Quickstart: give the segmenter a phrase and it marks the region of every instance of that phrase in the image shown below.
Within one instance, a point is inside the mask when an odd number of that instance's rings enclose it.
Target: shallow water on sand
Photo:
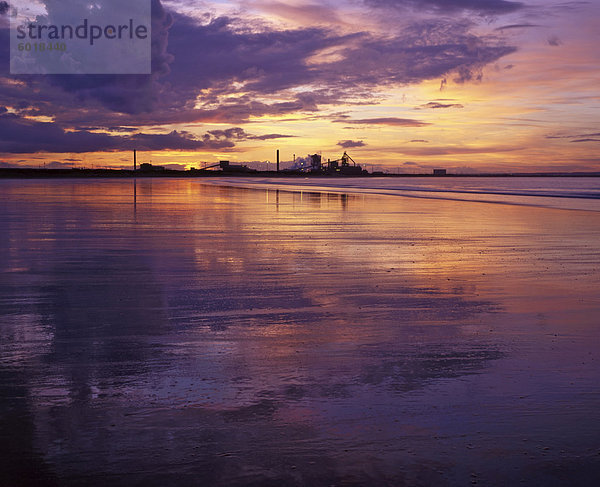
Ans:
[[[192,180],[146,179],[142,180],[0,181],[0,485],[327,485],[592,485],[600,475],[600,296],[600,212],[391,196],[223,187]]]
[[[342,194],[384,195],[459,201],[469,201],[578,210],[600,211],[600,177],[456,177],[372,177],[362,178],[322,177],[288,178],[243,177],[207,178],[204,183],[224,186],[302,191],[317,191]]]

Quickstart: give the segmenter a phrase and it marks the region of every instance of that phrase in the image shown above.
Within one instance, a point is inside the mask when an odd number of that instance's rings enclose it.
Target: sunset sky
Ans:
[[[510,171],[600,171],[600,0],[566,2],[534,0],[264,0],[234,1],[152,0],[153,75],[9,75],[9,4],[0,1],[1,70],[0,75],[0,167],[19,165],[55,167],[130,166],[133,148],[139,151],[138,161],[183,168],[226,159],[264,169],[280,148],[284,162],[316,152],[334,160],[346,150],[358,162],[370,168],[404,172],[426,172],[439,167],[461,172]],[[70,0],[16,1],[16,5],[35,13],[68,7]]]

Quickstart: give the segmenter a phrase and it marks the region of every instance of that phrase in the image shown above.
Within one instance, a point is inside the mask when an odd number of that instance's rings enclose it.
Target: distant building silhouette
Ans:
[[[141,173],[142,172],[156,172],[165,171],[165,167],[161,166],[155,166],[149,163],[143,163],[139,165]]]
[[[232,164],[228,161],[220,161],[219,165],[223,172],[256,172],[243,165],[236,165]]]
[[[321,155],[317,154],[312,154],[314,155],[310,155],[310,156],[312,163],[312,171],[321,171],[322,167],[321,168],[322,163],[322,159]]]

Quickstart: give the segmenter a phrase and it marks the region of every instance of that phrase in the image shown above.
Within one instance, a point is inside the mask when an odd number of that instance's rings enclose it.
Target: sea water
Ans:
[[[600,325],[600,220],[595,179],[544,180],[424,179],[220,180],[147,178],[135,180],[0,180],[0,485],[312,485],[564,485],[591,485],[600,473],[600,394]],[[464,200],[488,200],[494,193],[504,204]]]

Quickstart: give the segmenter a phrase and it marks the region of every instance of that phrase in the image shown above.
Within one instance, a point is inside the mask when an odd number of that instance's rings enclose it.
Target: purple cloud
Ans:
[[[298,137],[294,135],[276,134],[266,134],[264,135],[250,136],[249,139],[252,140],[269,140],[283,138],[291,138]]]
[[[89,151],[112,150],[138,142],[148,146],[190,150],[194,148],[232,146],[243,140],[267,140],[293,136],[281,134],[207,134],[208,139],[194,137],[184,132],[165,134],[138,134],[139,127],[192,123],[217,123],[242,124],[252,117],[268,115],[277,116],[300,113],[302,118],[319,113],[323,108],[343,104],[360,104],[372,99],[379,89],[454,75],[458,82],[480,79],[482,67],[514,51],[495,37],[473,34],[471,23],[449,19],[416,23],[391,37],[365,32],[343,35],[321,28],[280,29],[267,25],[255,25],[234,17],[203,18],[203,22],[179,13],[168,13],[158,0],[152,0],[152,76],[0,76],[0,105],[9,106],[20,118],[11,124],[20,124],[26,133],[45,135],[53,131],[59,143],[40,142],[40,152],[63,147],[69,152],[83,151],[86,143]],[[425,126],[429,124],[416,120],[391,117],[357,120],[333,120],[353,125]],[[2,147],[9,152],[17,150],[32,151],[32,139],[16,138],[14,144],[0,135]],[[0,59],[5,71],[8,65],[8,29],[0,29]],[[316,64],[310,60],[327,48],[335,48],[339,56]],[[446,2],[429,0],[427,4],[440,6],[447,3],[446,10],[462,9],[477,2]],[[56,122],[53,128],[27,121],[26,116],[51,116]],[[484,2],[488,11],[517,2]],[[98,133],[104,129],[123,133],[118,136]],[[95,130],[89,130],[92,119]]]
[[[365,4],[379,8],[404,8],[408,7],[420,10],[427,10],[446,13],[465,10],[487,15],[492,14],[504,14],[516,11],[524,7],[524,3],[504,0],[365,0]]]
[[[22,78],[27,87],[11,87],[2,101],[14,103],[19,97],[24,105],[66,123],[75,123],[81,116],[82,104],[88,110],[84,115],[111,125],[140,125],[202,121],[218,121],[241,122],[252,116],[320,110],[320,106],[368,99],[378,87],[422,81],[455,72],[459,81],[477,79],[481,67],[513,51],[495,39],[470,34],[468,23],[457,23],[449,20],[416,24],[390,39],[363,32],[348,36],[336,36],[323,29],[267,30],[257,32],[240,28],[235,19],[217,18],[204,25],[186,16],[166,13],[159,2],[153,2],[153,57],[153,76],[62,76]],[[308,86],[316,82],[323,88],[290,93],[286,102],[257,101],[258,96],[281,93],[299,86]],[[342,59],[311,66],[308,60],[323,48],[338,47]],[[190,50],[189,45],[199,45],[200,49]],[[200,92],[200,108],[196,103]]]
[[[350,148],[354,148],[363,147],[367,145],[361,140],[359,141],[347,140],[342,140],[337,143],[337,145],[345,149]]]
[[[114,135],[83,130],[67,131],[56,123],[35,121],[21,118],[14,114],[6,113],[0,116],[0,152],[9,153],[34,153],[41,152],[64,153],[105,152],[123,150],[179,150],[222,149],[234,147],[236,138],[236,129],[232,129],[231,136],[218,136],[208,133],[199,138],[185,131],[174,131],[164,134],[158,134],[138,133],[130,135]]]
[[[416,108],[419,109],[435,109],[456,108],[463,108],[465,107],[461,104],[451,104],[435,102],[429,102],[429,103],[422,105]]]
[[[561,45],[562,43],[562,41],[556,36],[552,36],[548,38],[547,41],[550,46],[557,47]]]
[[[209,134],[217,139],[232,139],[240,141],[243,140],[268,140],[280,138],[284,138],[297,137],[293,135],[275,134],[253,135],[248,133],[242,128],[237,127],[224,130],[214,130],[207,132]]]
[[[173,57],[167,51],[169,32],[173,22],[172,16],[163,7],[160,0],[151,0],[151,29],[152,33],[151,46],[151,75],[49,75],[44,79],[48,84],[61,88],[64,92],[73,94],[75,99],[86,102],[93,105],[96,101],[111,111],[132,114],[137,114],[154,110],[157,104],[159,95],[164,92],[166,87],[162,85],[160,80],[169,73]],[[70,8],[68,4],[46,1],[46,7],[50,16],[54,10]],[[40,81],[39,78],[29,77],[29,81]],[[95,2],[102,5],[102,0]]]
[[[581,134],[571,135],[573,134],[565,135],[546,135],[547,140],[548,139],[578,139],[583,140],[585,139],[586,141],[600,137],[600,133],[583,133],[585,134]]]
[[[338,120],[334,120],[334,122],[341,123],[353,124],[366,125],[382,125],[395,126],[418,127],[430,125],[430,123],[419,121],[420,120],[402,118],[390,117],[384,118],[372,118],[352,120],[342,119]]]
[[[530,28],[532,28],[541,27],[541,26],[537,24],[526,23],[522,23],[520,24],[513,24],[501,26],[495,29],[497,31],[501,31],[513,29]]]

